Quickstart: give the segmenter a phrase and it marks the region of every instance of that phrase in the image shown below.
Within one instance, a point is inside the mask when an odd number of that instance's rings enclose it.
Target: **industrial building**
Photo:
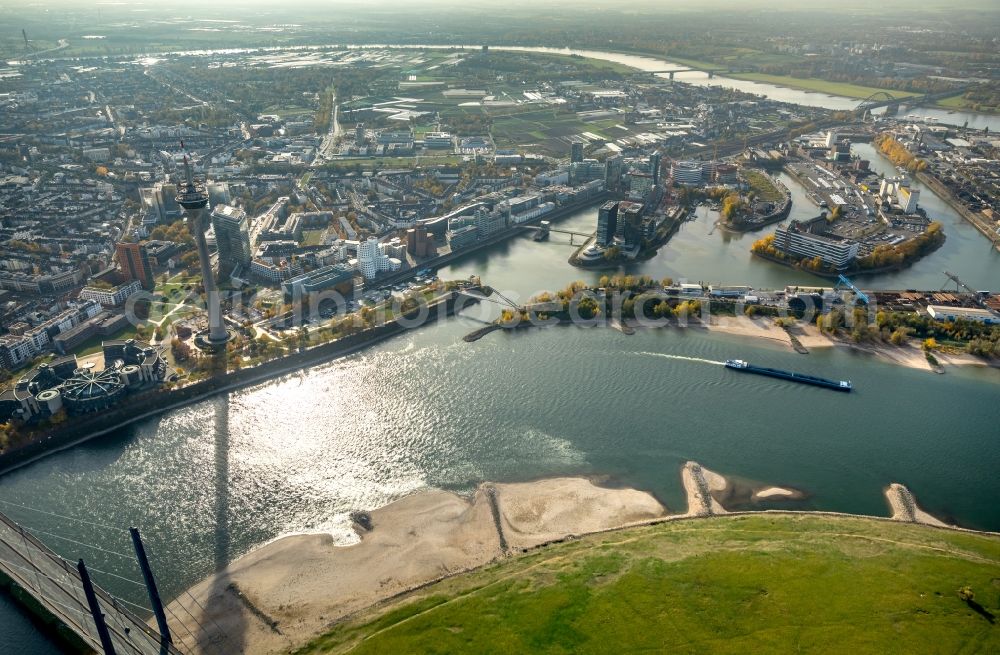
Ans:
[[[957,320],[962,320],[982,323],[986,325],[1000,325],[1000,315],[997,314],[987,309],[977,308],[942,306],[936,305],[927,305],[927,314],[938,321],[947,322],[953,322]]]
[[[427,132],[423,139],[424,147],[428,149],[452,149],[454,146],[454,138],[452,134],[445,132]]]

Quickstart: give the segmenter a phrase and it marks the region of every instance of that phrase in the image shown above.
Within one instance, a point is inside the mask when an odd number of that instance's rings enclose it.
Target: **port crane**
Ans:
[[[865,305],[869,304],[870,300],[867,294],[858,289],[851,280],[842,274],[840,274],[834,289],[835,291],[848,290],[854,293],[855,297]]]
[[[970,287],[960,279],[957,275],[946,270],[944,274],[948,280],[941,286],[941,291],[944,291],[948,285],[948,281],[954,283],[956,292],[959,292],[963,289],[974,297],[977,303],[981,305],[983,301],[980,293]]]

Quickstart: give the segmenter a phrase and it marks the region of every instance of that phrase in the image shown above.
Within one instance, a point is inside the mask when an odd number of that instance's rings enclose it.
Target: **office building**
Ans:
[[[284,296],[288,299],[320,291],[333,290],[346,295],[352,293],[354,289],[354,272],[349,266],[342,264],[334,264],[317,269],[282,282],[282,289]]]
[[[812,230],[822,229],[826,222],[825,215],[807,222],[793,221],[786,227],[779,227],[775,232],[773,246],[780,252],[797,257],[806,258],[819,258],[826,264],[838,270],[845,270],[857,256],[860,245],[855,241],[813,232]]]
[[[491,211],[483,207],[481,207],[476,210],[473,223],[478,229],[479,240],[486,239],[502,231],[507,227],[507,217],[503,212],[497,211]]]
[[[644,205],[642,203],[622,201],[619,205],[618,211],[616,231],[626,249],[632,249],[641,245],[643,234],[642,222]]]
[[[357,268],[366,280],[376,277],[380,272],[400,270],[402,263],[399,259],[390,256],[384,252],[383,245],[374,237],[370,237],[366,240],[359,242],[357,249]]]
[[[671,177],[674,184],[691,185],[700,185],[702,181],[702,163],[694,161],[675,161],[671,163]]]
[[[252,258],[252,251],[246,212],[241,209],[226,205],[222,205],[212,210],[211,219],[215,233],[218,252],[218,258],[220,269],[232,271],[238,266],[248,266]]]
[[[624,164],[624,160],[621,154],[617,154],[607,158],[605,162],[605,186],[608,191],[617,191],[620,187]]]
[[[580,185],[599,180],[603,180],[606,175],[606,166],[595,159],[585,159],[580,161],[571,163],[569,169],[569,183],[572,185]]]
[[[650,157],[650,173],[652,177],[652,184],[655,186],[659,184],[660,180],[660,174],[662,155],[658,152],[654,152]]]
[[[83,288],[80,293],[79,298],[85,300],[94,300],[106,307],[115,307],[123,305],[130,296],[140,291],[143,288],[138,280],[131,280],[120,285],[109,289],[105,289],[88,286]]]
[[[612,244],[615,236],[617,225],[618,202],[610,201],[600,207],[598,214],[596,241],[598,245],[606,247]]]
[[[571,144],[571,163],[582,162],[584,158],[584,144],[581,142],[575,142]]]
[[[473,225],[468,225],[449,232],[449,242],[453,251],[456,251],[474,244],[478,241],[478,228]]]
[[[428,228],[422,224],[410,229],[406,231],[406,249],[407,253],[415,257],[423,258],[436,254],[436,247],[434,241],[433,235],[429,233]]]
[[[148,214],[154,219],[152,222],[165,223],[173,222],[181,217],[182,213],[180,205],[176,202],[177,188],[175,184],[163,182],[158,182],[154,186],[140,188],[140,194],[143,206]]]
[[[154,289],[155,281],[148,252],[143,244],[126,242],[121,242],[116,245],[115,258],[125,281],[138,281],[144,289],[149,290]]]
[[[630,200],[641,201],[645,201],[654,187],[653,176],[641,173],[631,173],[629,176],[629,187],[628,196]]]
[[[211,207],[228,204],[231,202],[230,195],[230,191],[228,183],[223,181],[218,181],[206,184],[206,190],[209,195],[209,201]]]

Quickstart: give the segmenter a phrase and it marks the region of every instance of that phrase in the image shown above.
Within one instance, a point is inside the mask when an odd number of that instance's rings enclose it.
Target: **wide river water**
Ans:
[[[690,458],[726,475],[803,488],[809,499],[785,506],[886,515],[882,489],[894,480],[908,485],[930,512],[970,527],[1000,531],[1000,444],[995,437],[1000,418],[1000,373],[994,370],[953,370],[943,376],[892,366],[838,348],[800,356],[781,346],[692,330],[641,331],[630,337],[608,329],[559,328],[510,335],[496,333],[470,345],[460,337],[482,323],[465,315],[422,328],[356,355],[260,385],[212,398],[49,457],[0,478],[0,509],[26,526],[103,549],[39,535],[67,559],[83,558],[100,570],[138,581],[126,534],[98,526],[141,527],[164,595],[170,597],[247,551],[281,535],[322,529],[349,543],[348,511],[379,506],[426,486],[468,491],[483,480],[522,480],[561,474],[601,474],[656,494],[671,510],[684,510],[678,469]],[[762,234],[733,235],[713,228],[716,216],[703,207],[655,258],[632,266],[628,272],[769,287],[822,280],[749,256],[748,247]],[[570,246],[556,233],[548,243],[518,237],[440,272],[445,279],[478,274],[489,284],[520,298],[579,279],[595,280],[600,274],[569,267]],[[946,268],[977,288],[1000,288],[1000,254],[929,190],[922,189],[921,204],[946,227],[947,241],[940,250],[903,272],[862,282],[876,288],[941,288]],[[730,357],[853,381],[857,392],[847,395],[729,372],[718,363]],[[56,649],[0,594],[0,653],[52,653]],[[127,601],[147,605],[142,587],[97,571],[95,579]],[[792,218],[812,217],[816,211],[793,180],[782,177],[795,196]],[[592,232],[596,208],[565,218],[564,227]],[[866,144],[854,149],[885,173],[893,168]],[[41,512],[77,517],[77,522]]]

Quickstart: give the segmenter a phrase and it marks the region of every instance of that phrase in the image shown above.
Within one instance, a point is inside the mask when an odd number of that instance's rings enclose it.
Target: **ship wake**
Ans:
[[[650,352],[638,352],[637,355],[658,357],[675,360],[696,362],[714,365],[723,366],[725,362],[723,361],[713,360],[702,358],[671,354]]]

